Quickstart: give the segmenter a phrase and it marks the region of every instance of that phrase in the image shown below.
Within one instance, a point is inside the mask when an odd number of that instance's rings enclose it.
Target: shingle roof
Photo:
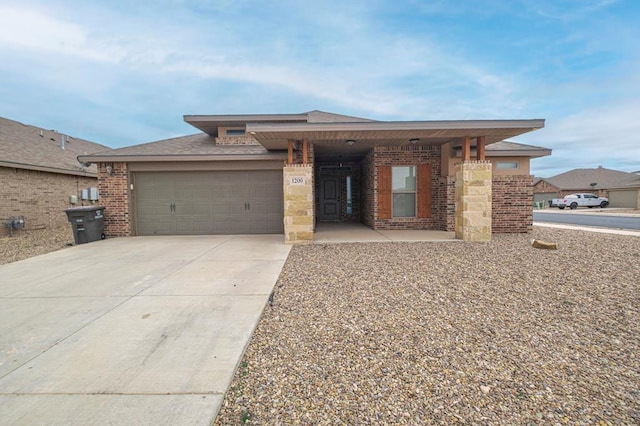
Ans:
[[[534,158],[551,155],[551,150],[547,148],[536,146],[518,143],[506,140],[493,143],[486,146],[487,155],[514,156],[526,156]]]
[[[631,179],[637,178],[635,174],[599,167],[592,169],[586,168],[580,169],[576,169],[545,179],[550,183],[562,190],[579,189],[586,189],[590,188],[597,189],[604,189],[609,188],[622,182]],[[591,186],[592,182],[597,185]]]
[[[41,170],[57,173],[80,175],[96,174],[96,166],[84,167],[77,160],[78,155],[108,150],[108,147],[82,139],[71,137],[53,130],[48,130],[0,117],[0,165],[7,167]],[[61,148],[61,140],[64,136],[64,149]]]
[[[137,162],[152,157],[156,159],[162,157],[170,157],[174,160],[179,160],[182,158],[192,157],[202,159],[209,156],[233,156],[237,155],[268,156],[273,154],[260,145],[215,145],[215,138],[204,133],[200,133],[191,135],[162,140],[108,151],[89,156],[82,156],[81,159],[91,161],[113,161],[103,159],[109,157],[127,157],[129,158],[136,157]]]
[[[338,123],[361,122],[372,122],[376,120],[338,114],[318,110],[314,110],[307,113],[307,123]]]

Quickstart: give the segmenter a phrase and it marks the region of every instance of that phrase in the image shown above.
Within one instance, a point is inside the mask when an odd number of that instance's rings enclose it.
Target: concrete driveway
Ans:
[[[0,418],[3,424],[132,424],[208,425],[215,418],[225,393],[290,250],[283,242],[281,235],[248,236],[143,237],[111,239],[78,246],[18,262],[0,266]]]

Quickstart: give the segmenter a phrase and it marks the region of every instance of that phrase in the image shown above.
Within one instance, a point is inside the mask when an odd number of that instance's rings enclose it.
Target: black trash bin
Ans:
[[[65,211],[73,229],[75,244],[82,244],[99,240],[105,238],[104,231],[104,207],[98,206],[89,206],[66,209]]]

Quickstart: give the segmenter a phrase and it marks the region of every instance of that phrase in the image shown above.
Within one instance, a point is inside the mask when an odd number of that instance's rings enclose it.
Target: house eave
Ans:
[[[95,177],[98,175],[94,172],[82,170],[74,170],[59,168],[44,166],[28,164],[0,161],[0,167],[29,170],[39,171],[60,174],[75,176],[91,177]]]
[[[134,162],[192,162],[215,161],[249,161],[272,160],[286,160],[287,156],[286,153],[276,152],[263,154],[236,154],[214,155],[122,155],[118,156],[110,155],[93,155],[79,156],[78,160],[82,162],[98,163],[115,162],[125,163]]]
[[[306,139],[317,145],[343,143],[348,140],[374,145],[384,142],[390,144],[402,144],[407,142],[411,139],[419,139],[421,144],[441,144],[467,136],[472,137],[485,136],[487,144],[494,143],[544,127],[544,119],[532,119],[528,120],[471,120],[437,121],[366,122],[336,123],[247,123],[246,132],[251,135],[269,150],[286,149],[288,140],[299,140]]]

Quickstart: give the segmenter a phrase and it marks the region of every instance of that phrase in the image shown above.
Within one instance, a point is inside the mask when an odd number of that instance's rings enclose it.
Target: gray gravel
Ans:
[[[640,238],[536,227],[530,235],[497,235],[490,244],[456,242],[444,243],[383,243],[294,246],[276,286],[274,305],[267,307],[222,405],[216,424],[566,424],[640,424]],[[559,243],[559,251],[536,250],[529,245],[531,237]]]
[[[4,264],[9,263],[58,250],[65,248],[74,243],[73,233],[70,225],[66,227],[35,230],[14,230],[14,236],[6,236],[0,237],[0,264]]]

